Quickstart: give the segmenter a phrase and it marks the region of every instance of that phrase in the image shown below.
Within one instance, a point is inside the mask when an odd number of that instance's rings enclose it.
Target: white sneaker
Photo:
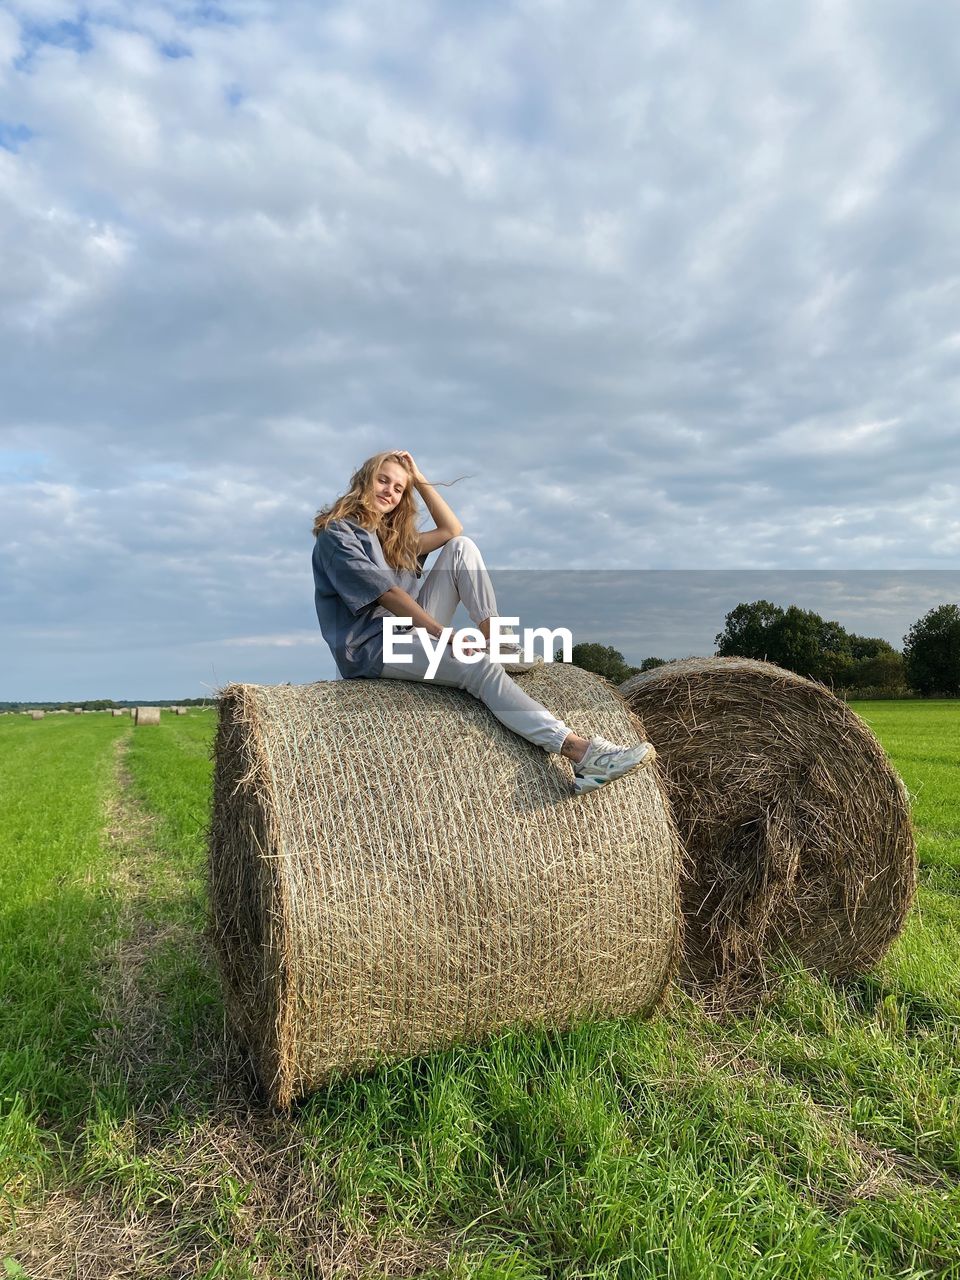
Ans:
[[[656,757],[656,751],[651,743],[645,742],[632,747],[621,746],[597,736],[591,738],[583,758],[573,766],[574,776],[574,792],[578,794],[595,789],[625,775],[638,767],[650,765]]]
[[[524,661],[519,637],[512,631],[505,631],[502,636],[501,645],[501,652],[510,655],[510,660],[502,664],[505,671],[509,673],[517,673],[531,670],[544,663],[543,656],[537,655],[530,662]]]
[[[536,655],[532,660],[528,662],[523,659],[522,654],[518,649],[516,660],[511,656],[510,660],[502,664],[505,671],[509,673],[523,672],[531,670],[543,664],[544,660],[542,656]],[[510,653],[509,649],[503,651]]]

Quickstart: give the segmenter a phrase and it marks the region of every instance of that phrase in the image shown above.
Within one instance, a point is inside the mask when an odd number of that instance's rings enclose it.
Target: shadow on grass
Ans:
[[[917,1035],[933,1032],[941,1034],[949,1028],[960,1034],[960,1024],[953,1010],[925,993],[895,985],[875,975],[867,974],[854,977],[830,979],[830,985],[850,1013],[871,1019],[880,1016],[895,1020],[908,1034]]]

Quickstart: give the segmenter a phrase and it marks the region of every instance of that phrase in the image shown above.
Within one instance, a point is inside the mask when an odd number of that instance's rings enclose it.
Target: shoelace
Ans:
[[[627,748],[620,747],[605,740],[601,740],[601,744],[605,749],[597,754],[585,767],[589,768],[595,767],[600,768],[605,768],[607,762],[622,754]],[[580,768],[584,768],[584,763],[582,761]]]

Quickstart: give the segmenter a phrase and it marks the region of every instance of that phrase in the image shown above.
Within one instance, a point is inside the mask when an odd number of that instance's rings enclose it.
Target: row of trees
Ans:
[[[622,684],[626,679],[640,672],[665,664],[666,660],[655,657],[646,658],[639,667],[627,664],[621,652],[612,647],[593,642],[585,642],[572,645],[571,656],[572,664],[601,675],[616,685]],[[553,657],[559,662],[562,658],[562,650],[557,650]]]
[[[740,603],[726,616],[724,629],[716,636],[716,655],[764,660],[843,690],[871,691],[891,695],[913,692],[926,696],[960,696],[960,605],[941,604],[916,621],[905,636],[903,652],[882,639],[849,633],[839,622],[823,619],[819,614],[792,605],[785,609],[763,599],[752,603]],[[649,657],[638,667],[627,664],[618,649],[596,643],[574,644],[572,654],[573,664],[598,673],[617,684],[640,672],[663,664],[663,658]]]
[[[717,655],[764,659],[806,676],[841,688],[872,689],[886,692],[913,691],[922,695],[960,696],[960,608],[955,604],[941,604],[916,621],[905,636],[902,653],[883,639],[849,633],[839,622],[823,619],[819,614],[793,606],[784,609],[765,600],[739,605],[726,616],[724,629],[716,637]]]

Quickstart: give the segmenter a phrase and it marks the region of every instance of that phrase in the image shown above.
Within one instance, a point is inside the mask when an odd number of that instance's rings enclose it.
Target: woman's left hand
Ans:
[[[408,451],[402,450],[394,450],[395,453],[406,462],[413,472],[414,483],[424,482],[425,478],[419,470],[412,456]]]

